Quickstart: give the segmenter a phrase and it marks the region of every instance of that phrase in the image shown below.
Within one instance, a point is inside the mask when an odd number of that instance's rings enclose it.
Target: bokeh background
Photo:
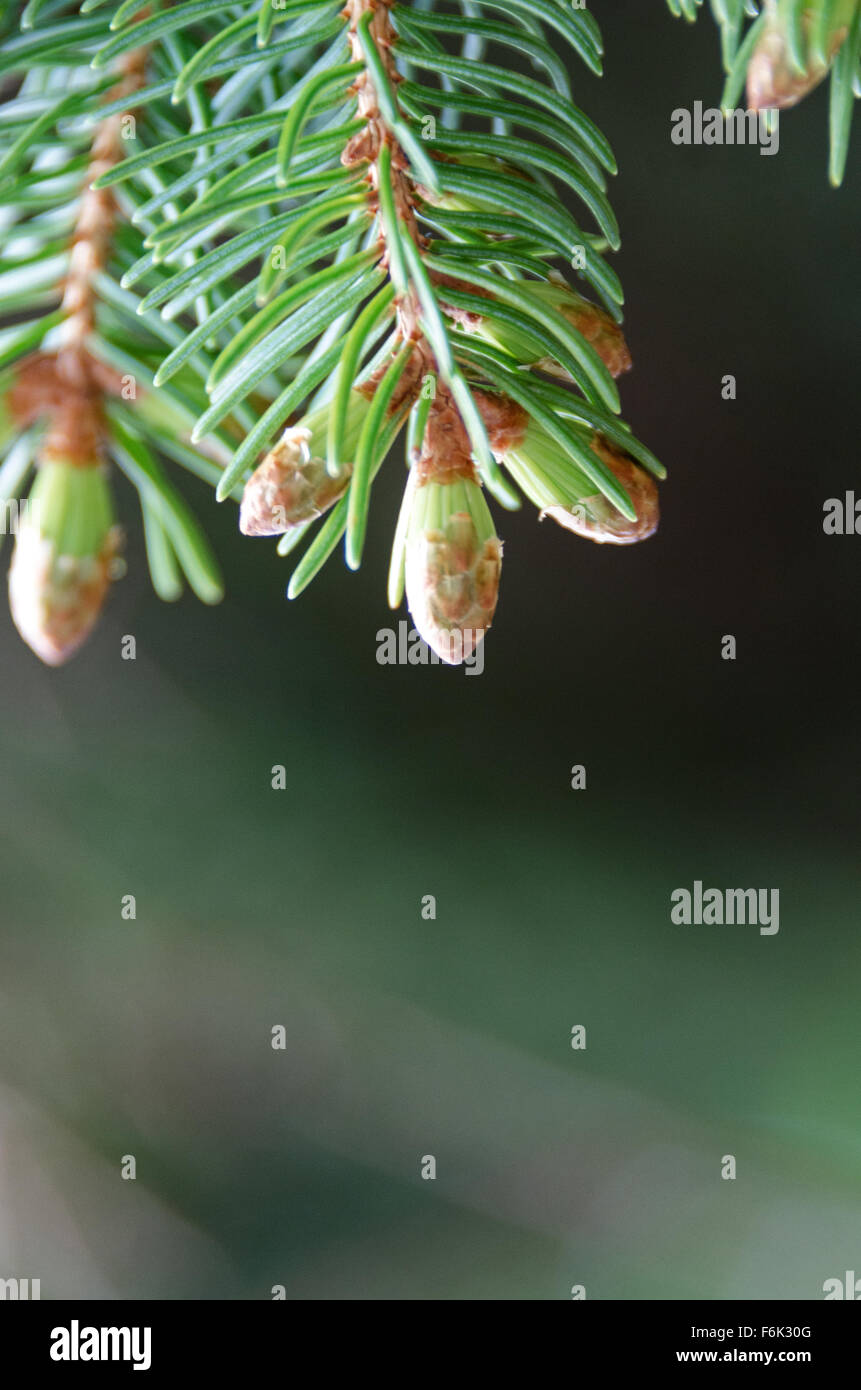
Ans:
[[[861,1267],[858,705],[860,537],[825,537],[822,502],[857,485],[858,129],[845,189],[828,188],[825,91],[782,119],[780,154],[671,145],[670,111],[720,97],[719,37],[707,14],[694,29],[672,20],[659,0],[594,0],[608,51],[603,82],[578,69],[575,96],[611,137],[621,169],[612,193],[625,240],[619,257],[635,371],[623,381],[624,414],[669,466],[660,535],[630,551],[589,545],[525,511],[499,517],[506,548],[501,601],[480,679],[458,670],[378,666],[376,629],[390,625],[384,582],[403,473],[393,460],[377,485],[366,566],[353,576],[336,559],[295,605],[283,598],[290,562],[235,532],[235,512],[183,481],[219,544],[230,592],[220,609],[160,605],[149,589],[132,496],[121,490],[131,566],[90,646],[64,671],[43,669],[1,614],[3,820],[0,962],[0,1276],[42,1278],[42,1297],[268,1298],[277,1283],[294,1299],[566,1299],[574,1283],[601,1299],[821,1298],[823,1280]],[[672,926],[669,894],[693,883],[780,888],[781,928]],[[586,764],[587,791],[569,789],[573,763]],[[721,401],[723,374],[737,375],[738,401]],[[720,660],[724,633],[737,636],[738,660]],[[722,1155],[736,1155],[737,1181],[720,1180]],[[137,661],[119,659],[125,633],[137,636]],[[270,768],[287,766],[287,790],[270,789]],[[588,1049],[571,1051],[573,1025],[586,1025]],[[136,895],[137,920],[121,920],[121,897]],[[119,1177],[124,1154],[137,1157],[136,1182]],[[421,1180],[421,1157],[436,1157],[437,1180]],[[287,1050],[271,1050],[273,1025],[286,1026]],[[421,897],[433,893],[437,920],[421,920]]]

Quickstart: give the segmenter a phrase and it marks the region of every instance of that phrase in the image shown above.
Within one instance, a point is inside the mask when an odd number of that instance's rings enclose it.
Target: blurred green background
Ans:
[[[506,549],[500,606],[480,679],[459,670],[378,666],[376,629],[391,625],[384,580],[403,474],[393,459],[377,484],[365,568],[351,576],[336,559],[296,605],[283,599],[290,563],[236,533],[236,515],[191,481],[185,485],[218,542],[230,592],[221,609],[161,606],[149,590],[133,497],[120,491],[131,564],[93,641],[65,671],[43,669],[1,615],[3,828],[0,954],[0,1276],[41,1277],[43,1297],[266,1298],[278,1283],[295,1299],[567,1299],[574,1283],[599,1299],[821,1298],[823,1280],[861,1267],[859,1044],[858,572],[861,538],[824,536],[822,502],[857,484],[858,129],[845,189],[828,188],[825,91],[782,119],[780,154],[671,145],[670,111],[720,97],[719,43],[708,15],[693,29],[671,20],[660,0],[594,0],[608,51],[603,82],[578,69],[575,97],[612,139],[621,170],[612,192],[625,241],[619,257],[635,371],[622,384],[624,414],[670,468],[658,537],[629,551],[589,545],[524,511],[498,518]],[[672,926],[669,893],[691,883],[780,889],[781,928]],[[569,790],[571,764],[586,764],[588,790]],[[720,660],[722,634],[737,636],[738,661]],[[737,375],[738,401],[721,401],[720,380]],[[720,1180],[722,1155],[736,1155],[738,1180]],[[437,895],[437,921],[421,920],[421,897]],[[125,633],[137,636],[137,661],[119,659]],[[122,1155],[136,1155],[136,1182],[120,1179]],[[588,1049],[571,1051],[573,1025],[586,1025]],[[271,790],[270,769],[287,766],[287,790]],[[286,1051],[271,1050],[273,1025],[286,1026]],[[138,918],[121,920],[121,897],[132,893]],[[436,1181],[419,1176],[426,1154],[437,1159]]]

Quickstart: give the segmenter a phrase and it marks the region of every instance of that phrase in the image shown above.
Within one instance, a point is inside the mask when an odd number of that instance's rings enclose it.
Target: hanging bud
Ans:
[[[9,595],[12,618],[22,638],[47,665],[61,665],[79,649],[97,622],[112,578],[116,577],[121,539],[105,470],[99,464],[79,465],[52,456],[42,463],[28,498],[19,511],[16,541],[9,573]]]
[[[631,368],[631,356],[621,329],[608,313],[587,299],[577,294],[564,283],[528,281],[518,287],[538,302],[538,308],[551,307],[561,312],[570,325],[592,346],[612,376],[617,377]],[[535,342],[523,332],[493,317],[492,297],[488,295],[488,315],[448,308],[448,312],[467,331],[475,334],[514,356],[519,362],[566,382],[571,382],[571,374],[549,355],[536,356]]]
[[[620,545],[632,544],[650,537],[657,529],[659,522],[659,502],[656,481],[638,463],[596,434],[591,441],[591,449],[606,465],[625,489],[637,514],[635,522],[626,518],[601,493],[595,494],[592,484],[592,495],[583,497],[573,504],[547,506],[546,514],[567,529],[596,542]]]
[[[343,462],[334,477],[328,472],[326,463],[329,410],[327,406],[310,413],[298,424],[287,428],[279,441],[267,454],[246,484],[240,509],[240,530],[248,536],[270,536],[282,534],[319,517],[341,497],[346,490],[352,470],[352,462]],[[358,389],[350,393],[342,453],[348,457],[354,451],[370,402]]]
[[[469,657],[482,640],[493,619],[497,601],[501,566],[502,547],[478,483],[469,478],[450,476],[452,481],[421,481],[415,489],[407,529],[405,559],[406,598],[417,629],[430,648],[447,664],[459,664]]]
[[[825,22],[822,17],[824,0],[807,6],[801,16],[801,32],[803,51],[803,67],[793,61],[789,30],[792,19],[788,5],[778,6],[774,0],[767,0],[767,14],[764,28],[749,62],[747,72],[747,99],[750,110],[784,109],[794,106],[821,82],[827,73],[834,57],[847,35],[855,10],[856,0],[830,0],[831,13]]]
[[[565,284],[552,282],[529,282],[529,293],[540,301],[557,309],[578,332],[591,344],[614,378],[629,370],[632,365],[629,349],[620,327],[607,312],[587,299],[577,294]],[[534,364],[541,370],[551,375],[567,379],[569,374],[550,358],[545,358]]]
[[[520,427],[507,441],[493,442],[495,454],[511,474],[518,486],[542,513],[554,507],[566,507],[595,492],[594,485],[581,471],[573,460],[563,453],[556,441],[538,424],[524,415]]]
[[[603,496],[574,460],[565,455],[553,438],[536,422],[530,419],[517,436],[510,439],[503,448],[495,451],[521,489],[540,510],[566,528],[599,543],[628,544],[647,538],[657,529],[659,518],[658,489],[651,474],[598,434],[582,434],[583,441],[606,465],[625,489],[637,513],[637,521],[630,521]]]

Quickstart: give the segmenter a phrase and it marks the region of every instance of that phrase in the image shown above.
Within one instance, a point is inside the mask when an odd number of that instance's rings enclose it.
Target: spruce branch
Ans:
[[[219,499],[241,496],[240,527],[249,535],[277,535],[280,554],[305,546],[287,589],[300,594],[343,539],[348,566],[361,563],[374,480],[397,436],[406,430],[408,479],[391,557],[389,599],[397,607],[404,591],[422,635],[445,660],[462,661],[491,625],[502,556],[485,493],[510,510],[525,497],[566,528],[595,540],[629,544],[655,531],[660,464],[620,419],[616,377],[631,365],[621,328],[622,286],[604,256],[620,244],[606,183],[616,164],[605,138],[573,100],[560,40],[595,74],[602,66],[601,36],[592,15],[554,0],[466,0],[425,9],[397,0],[267,0],[104,5],[86,0],[73,20],[68,5],[47,6],[44,29],[4,41],[3,50],[54,64],[62,42],[84,44],[90,112],[98,89],[102,122],[123,116],[128,96],[99,87],[105,72],[145,49],[149,60],[134,97],[140,124],[126,156],[99,169],[91,191],[117,208],[111,256],[89,264],[87,351],[103,372],[130,373],[144,388],[136,403],[111,398],[104,412],[116,462],[139,489],[153,577],[163,597],[175,596],[178,562],[192,578],[201,548],[159,522],[173,494],[157,456],[216,479]],[[57,137],[64,128],[57,111],[38,112]],[[575,271],[590,298],[570,286],[561,267]]]
[[[8,583],[13,617],[24,639],[47,664],[62,664],[82,645],[96,623],[110,584],[124,568],[109,475],[110,463],[120,466],[138,490],[153,581],[162,598],[178,598],[183,574],[203,601],[217,602],[222,592],[218,569],[200,526],[166,476],[158,450],[214,481],[220,473],[216,463],[193,455],[183,442],[200,407],[186,407],[187,420],[167,401],[151,395],[152,358],[158,339],[131,316],[117,284],[123,265],[142,248],[114,191],[95,186],[125,155],[151,58],[145,46],[130,47],[100,76],[90,70],[93,41],[105,37],[108,20],[83,21],[66,6],[29,4],[22,17],[22,32],[3,43],[0,64],[9,75],[6,99],[0,106],[0,129],[11,136],[0,158],[0,192],[4,205],[0,266],[4,310],[22,310],[25,317],[2,335],[0,393],[5,430],[17,465],[0,476],[0,501],[17,534]],[[26,501],[16,504],[34,467],[37,475]],[[227,449],[223,443],[214,447],[223,464]],[[36,20],[50,18],[55,22],[36,28]]]
[[[18,364],[8,395],[10,417],[23,429],[43,421],[46,429],[34,458],[40,473],[29,497],[27,522],[19,529],[9,576],[11,614],[23,638],[47,664],[61,664],[80,647],[96,622],[112,578],[118,573],[121,537],[106,476],[104,396],[121,391],[116,375],[88,354],[87,343],[95,327],[96,307],[95,276],[105,269],[116,215],[112,194],[94,190],[91,183],[122,157],[119,115],[99,124],[86,161],[82,194],[75,217],[60,306],[54,327],[56,349],[27,356]],[[120,67],[119,78],[110,95],[125,102],[142,83],[145,55],[139,51],[127,55]],[[28,142],[22,135],[0,163],[0,174],[11,175]]]
[[[748,110],[790,109],[830,75],[829,128],[829,180],[836,188],[842,183],[846,169],[854,100],[861,95],[861,0],[711,0],[711,11],[721,31],[722,55],[726,78],[721,104],[725,111],[734,108],[746,84]],[[667,0],[672,14],[693,23],[704,0]]]

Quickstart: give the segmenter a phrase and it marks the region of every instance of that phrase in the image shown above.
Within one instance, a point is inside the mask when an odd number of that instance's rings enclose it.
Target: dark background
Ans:
[[[824,536],[822,502],[857,485],[858,128],[843,191],[827,185],[827,91],[782,118],[780,154],[671,144],[671,110],[720,99],[719,35],[706,13],[694,29],[671,19],[660,0],[594,0],[608,55],[602,82],[577,68],[575,97],[611,138],[621,169],[611,191],[625,241],[619,257],[635,371],[621,383],[625,416],[668,466],[659,535],[632,549],[591,546],[524,511],[497,515],[506,550],[501,599],[480,679],[459,670],[378,666],[376,630],[390,625],[384,577],[404,473],[393,459],[377,484],[364,570],[352,576],[337,557],[296,604],[282,597],[292,562],[237,534],[235,509],[216,506],[204,485],[184,483],[217,543],[229,587],[222,607],[161,606],[149,587],[133,497],[120,491],[131,567],[88,648],[64,671],[45,670],[0,616],[4,837],[0,947],[0,1276],[41,1277],[43,1297],[267,1297],[277,1283],[293,1298],[566,1298],[576,1282],[593,1298],[822,1298],[822,1281],[861,1266],[859,1040],[858,572],[861,538]],[[669,894],[697,878],[710,886],[779,888],[781,931],[671,925]],[[571,764],[586,764],[588,790],[569,790]],[[270,767],[286,764],[287,791],[270,789]],[[120,1180],[122,1155],[136,1155],[137,1182]],[[571,1051],[572,1025],[587,1026],[587,1051]],[[120,899],[136,894],[137,921],[121,921]],[[436,894],[437,921],[421,920],[420,898]],[[119,659],[125,633],[137,636],[137,661]],[[738,400],[720,399],[724,374],[737,376]],[[737,1157],[737,1181],[720,1180],[724,1154]],[[286,1026],[287,1051],[270,1049],[271,1027]],[[738,660],[720,659],[725,633],[737,637]],[[426,1154],[437,1158],[437,1181],[420,1180]]]

